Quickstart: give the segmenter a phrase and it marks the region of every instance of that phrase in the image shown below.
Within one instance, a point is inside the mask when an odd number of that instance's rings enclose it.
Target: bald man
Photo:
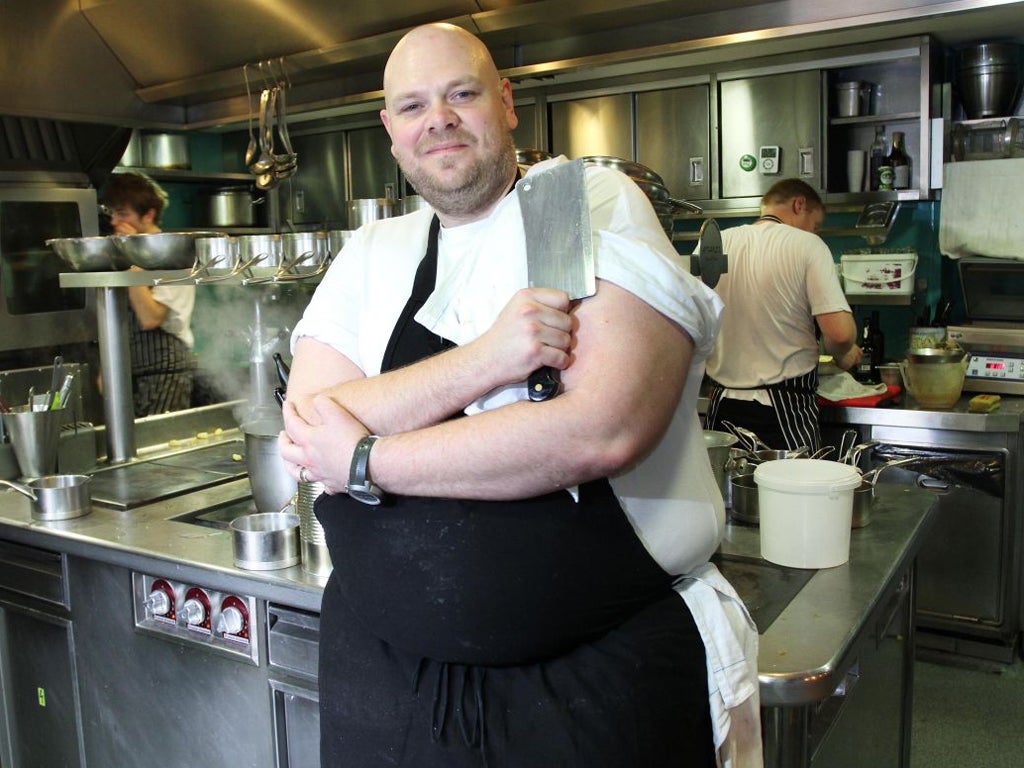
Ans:
[[[511,88],[481,41],[456,25],[432,24],[412,30],[397,44],[385,68],[383,121],[402,171],[432,208],[369,224],[355,233],[320,284],[293,336],[294,355],[279,451],[297,480],[325,484],[315,510],[325,529],[334,567],[323,597],[320,654],[321,758],[324,766],[496,767],[714,766],[704,647],[691,613],[673,586],[675,578],[705,564],[720,540],[725,517],[695,412],[704,358],[713,346],[720,308],[717,297],[685,272],[645,196],[625,175],[607,168],[588,168],[587,183],[599,276],[596,296],[572,304],[563,291],[528,285],[512,131],[517,124]],[[525,381],[541,365],[560,369],[563,392],[544,402],[530,402]],[[530,168],[542,174],[563,157]]]

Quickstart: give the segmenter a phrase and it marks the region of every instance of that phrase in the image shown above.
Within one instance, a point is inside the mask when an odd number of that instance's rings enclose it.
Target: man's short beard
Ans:
[[[484,158],[466,172],[467,178],[461,183],[453,187],[437,183],[434,176],[427,172],[409,171],[403,167],[406,178],[416,191],[437,211],[443,214],[460,217],[470,215],[491,205],[506,191],[510,176],[510,168],[515,162],[515,145],[509,133],[502,145],[493,153]]]

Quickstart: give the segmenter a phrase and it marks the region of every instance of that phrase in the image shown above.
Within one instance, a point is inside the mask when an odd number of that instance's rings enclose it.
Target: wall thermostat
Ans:
[[[761,146],[759,152],[759,167],[761,174],[766,175],[779,174],[781,165],[780,148],[778,145],[769,145],[765,146]]]

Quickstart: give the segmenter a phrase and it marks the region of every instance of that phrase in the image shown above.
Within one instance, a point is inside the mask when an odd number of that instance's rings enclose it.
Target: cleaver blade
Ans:
[[[516,183],[525,235],[529,287],[555,288],[565,291],[571,300],[592,296],[596,291],[595,266],[588,199],[586,192],[583,160],[576,160],[555,165],[544,171],[525,177]],[[560,385],[557,370],[543,367],[531,375],[528,383],[530,400],[546,400],[558,393]]]

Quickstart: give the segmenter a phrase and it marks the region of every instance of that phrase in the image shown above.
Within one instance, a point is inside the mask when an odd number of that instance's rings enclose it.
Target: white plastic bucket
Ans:
[[[782,459],[761,463],[753,474],[758,487],[761,553],[764,559],[783,566],[802,568],[826,568],[841,565],[849,559],[849,552],[854,490],[862,480],[857,468],[839,462],[810,459]]]

